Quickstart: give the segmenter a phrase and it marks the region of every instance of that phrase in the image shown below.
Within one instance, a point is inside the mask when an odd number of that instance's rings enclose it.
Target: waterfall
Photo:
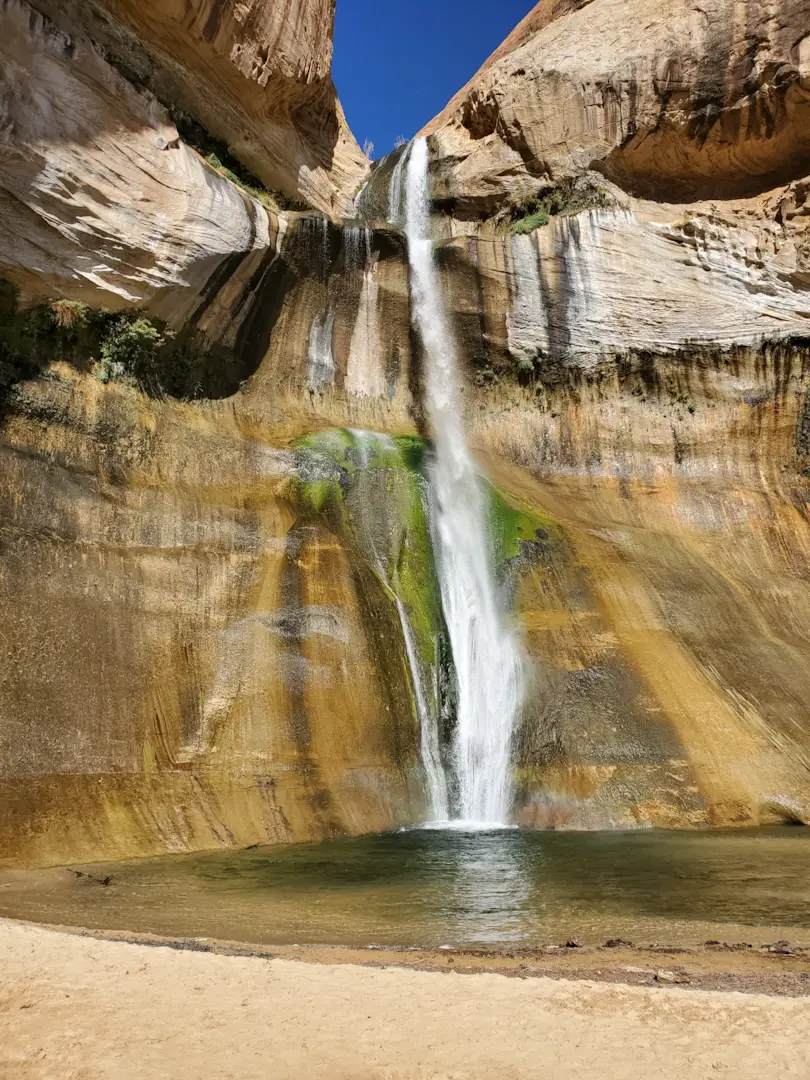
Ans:
[[[329,222],[325,217],[312,215],[303,218],[299,227],[302,235],[308,265],[317,268],[320,277],[328,278],[332,260]]]
[[[333,339],[335,312],[332,307],[315,318],[312,324],[309,337],[307,382],[311,392],[320,392],[334,383],[336,369],[333,356]]]
[[[425,773],[427,806],[430,821],[445,821],[449,814],[447,783],[442,764],[438,727],[439,704],[437,692],[434,696],[433,709],[429,707],[425,686],[425,678],[419,658],[410,617],[400,597],[400,583],[396,559],[392,560],[393,582],[386,567],[387,560],[382,557],[375,541],[375,530],[370,526],[366,531],[372,560],[381,583],[395,604],[400,622],[411,676],[417,716],[420,726],[420,756]],[[367,467],[376,454],[381,457],[390,456],[396,463],[399,459],[396,444],[389,436],[357,429],[350,430],[362,466]]]
[[[345,254],[345,265],[347,271],[366,270],[371,262],[372,256],[372,250],[373,234],[371,229],[358,226],[351,226],[343,228],[343,243]]]
[[[388,200],[388,221],[395,226],[401,226],[404,214],[403,207],[404,171],[410,155],[410,149],[406,148],[401,154],[395,166],[392,171],[389,183]]]
[[[406,157],[405,214],[411,276],[412,319],[424,347],[428,412],[436,453],[432,479],[434,543],[443,609],[456,671],[458,698],[454,759],[458,792],[457,818],[468,825],[507,825],[512,801],[511,758],[512,738],[524,695],[519,642],[501,612],[487,533],[488,506],[464,433],[460,388],[452,332],[443,307],[441,285],[430,238],[429,159],[427,140],[415,139]]]

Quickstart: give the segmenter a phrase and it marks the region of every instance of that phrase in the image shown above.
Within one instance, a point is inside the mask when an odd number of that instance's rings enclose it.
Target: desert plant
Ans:
[[[108,321],[101,341],[100,358],[95,368],[97,377],[104,383],[112,380],[133,382],[152,392],[159,391],[160,381],[156,372],[156,362],[159,350],[169,340],[166,331],[144,316],[127,313],[111,316]]]
[[[552,217],[574,215],[586,210],[603,208],[611,205],[611,199],[605,190],[591,176],[587,176],[564,181],[555,187],[508,209],[506,213],[506,221],[510,232],[517,235],[525,235],[547,225]]]
[[[543,210],[539,210],[531,214],[514,222],[511,228],[512,233],[516,235],[524,235],[532,232],[539,228],[547,225],[550,219],[549,214]]]
[[[54,361],[63,361],[80,370],[90,371],[103,383],[118,382],[134,386],[152,396],[190,399],[206,396],[223,397],[236,392],[239,366],[230,350],[221,347],[203,349],[194,344],[191,328],[177,335],[162,322],[137,311],[111,312],[92,308],[78,301],[59,299],[20,309],[17,290],[8,282],[0,278],[0,408],[8,399],[9,393],[16,383],[36,377]]]
[[[81,302],[62,299],[51,302],[49,307],[57,326],[63,329],[71,329],[86,325],[88,320],[89,306]]]

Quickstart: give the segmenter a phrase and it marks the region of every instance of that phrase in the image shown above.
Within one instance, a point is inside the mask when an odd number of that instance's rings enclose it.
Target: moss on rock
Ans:
[[[411,435],[397,438],[370,432],[341,429],[312,434],[298,441],[295,448],[296,471],[292,484],[292,498],[298,513],[318,518],[371,567],[389,594],[398,598],[406,613],[422,668],[435,682],[441,655],[449,656],[430,523],[429,467],[431,448],[429,441]],[[483,481],[488,505],[488,528],[494,567],[505,594],[513,597],[520,568],[533,564],[560,535],[559,527],[550,519],[528,508],[517,505],[488,481]]]

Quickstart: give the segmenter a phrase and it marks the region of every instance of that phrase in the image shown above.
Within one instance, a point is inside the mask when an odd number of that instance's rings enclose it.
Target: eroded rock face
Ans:
[[[170,4],[132,5],[145,23],[140,38],[93,4],[30,4],[22,0],[5,0],[0,11],[0,275],[13,281],[28,299],[65,297],[108,309],[139,306],[179,327],[194,318],[216,285],[265,255],[276,256],[289,222],[207,165],[181,138],[165,103],[208,123],[204,101],[213,100],[225,111],[216,131],[244,133],[245,154],[231,137],[230,147],[271,184],[328,210],[346,210],[350,199],[339,192],[356,187],[365,164],[343,121],[330,79],[332,8],[327,4],[289,6],[266,4],[240,8],[218,21],[213,6],[186,18]],[[159,40],[160,14],[167,20],[164,46],[175,42],[175,60],[165,65],[149,42]],[[265,120],[266,142],[226,111],[230,107]],[[206,64],[194,51],[195,43],[211,53]]]
[[[264,252],[279,233],[277,222],[263,207],[213,171],[181,141],[166,112],[151,94],[136,89],[108,64],[88,38],[72,38],[21,0],[4,0],[0,44],[0,274],[14,281],[27,296],[68,297],[99,307],[143,306],[180,324],[193,312],[214,272],[234,253]]]
[[[681,208],[637,201],[613,208],[557,217],[530,234],[491,233],[452,240],[442,248],[448,267],[457,261],[479,277],[488,313],[487,342],[490,356],[501,354],[503,365],[517,364],[527,376],[558,368],[598,369],[606,358],[630,353],[658,355],[703,346],[725,348],[806,335],[808,320],[806,257],[810,240],[810,217],[782,223],[774,219],[786,193],[780,189],[769,196],[769,212],[762,213],[764,199],[731,204],[694,204],[685,215]]]
[[[205,407],[145,401],[137,392],[67,373],[27,388],[4,427],[0,495],[7,516],[0,593],[4,663],[0,692],[2,824],[0,854],[15,861],[42,863],[301,839],[378,830],[420,817],[423,800],[418,773],[418,735],[396,613],[368,562],[295,499],[296,483],[307,475],[303,452],[272,446],[259,424],[248,435],[244,411],[237,420],[228,404]]]
[[[271,213],[209,169],[182,143],[152,91],[138,90],[79,33],[71,37],[15,0],[3,2],[3,170],[0,174],[0,269],[32,297],[70,296],[98,306],[138,305],[193,329],[194,343],[238,359],[228,399],[166,402],[43,357],[43,377],[16,386],[4,402],[0,443],[0,859],[39,864],[365,832],[419,820],[425,811],[416,694],[392,584],[399,578],[425,672],[440,660],[441,619],[430,591],[426,475],[406,451],[424,431],[422,352],[411,328],[405,241],[394,228],[343,227],[311,215]],[[527,826],[740,825],[810,819],[808,679],[810,580],[810,186],[807,181],[805,5],[788,1],[768,20],[762,4],[685,6],[598,1],[539,6],[435,126],[437,223],[445,302],[454,316],[467,429],[480,463],[501,493],[492,524],[499,582],[522,627],[530,692],[515,748],[516,819]],[[204,46],[218,74],[289,89],[323,84],[321,21],[298,26],[313,55],[286,66],[253,44],[288,41],[289,24],[260,17],[267,7],[178,8],[119,3],[115,13],[147,41],[175,22],[189,33],[177,55],[189,69]],[[596,166],[605,201],[514,236],[505,217],[481,226],[474,219]],[[452,710],[441,714],[445,751],[452,732]],[[709,47],[724,17],[723,49]]]
[[[590,168],[598,170],[629,193],[663,201],[749,196],[810,173],[810,6],[806,0],[785,0],[775,6],[759,1],[712,0],[698,8],[684,0],[596,0],[562,5],[543,0],[473,80],[425,130],[433,134],[438,157],[437,194],[451,204],[459,216],[485,216],[506,200],[517,201],[548,184]]]
[[[196,0],[188,5],[166,0],[120,0],[59,3],[37,0],[35,6],[72,33],[85,34],[101,45],[110,60],[130,79],[151,89],[167,106],[181,109],[215,136],[268,187],[336,216],[348,213],[352,196],[368,166],[347,124],[330,77],[335,0],[297,0],[293,4],[262,0],[223,4],[220,0]]]
[[[245,291],[237,275],[214,296],[199,329],[213,331],[235,296],[247,298],[231,329],[256,351],[256,373],[230,401],[209,404],[147,401],[133,387],[106,386],[57,364],[45,379],[19,386],[3,426],[3,707],[5,858],[39,863],[362,832],[418,819],[424,811],[416,713],[400,619],[376,560],[393,543],[391,567],[417,555],[401,511],[402,482],[356,449],[358,436],[333,439],[344,454],[302,473],[301,437],[332,427],[371,428],[397,435],[419,431],[422,378],[409,327],[404,252],[397,234],[330,228],[311,219],[298,225]],[[579,256],[590,269],[590,286],[569,320],[555,273],[530,310],[510,237],[456,238],[440,252],[464,372],[467,425],[483,467],[519,514],[499,575],[518,615],[529,657],[530,692],[517,746],[518,818],[523,824],[580,827],[644,824],[689,827],[810,819],[806,609],[810,598],[808,345],[796,335],[761,346],[755,328],[803,326],[784,281],[756,307],[735,262],[691,263],[674,240],[668,309],[655,291],[626,309],[634,230],[620,213],[596,243],[588,214],[580,222]],[[676,281],[707,280],[702,341],[684,341]],[[574,223],[559,221],[544,235],[519,238],[540,253]],[[537,337],[516,348],[516,327]]]

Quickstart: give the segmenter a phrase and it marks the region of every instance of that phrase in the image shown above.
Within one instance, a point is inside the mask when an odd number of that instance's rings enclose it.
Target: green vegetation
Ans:
[[[11,284],[0,279],[0,403],[4,402],[15,383],[38,376],[52,363],[64,362],[81,371],[91,371],[102,383],[113,381],[135,386],[154,397],[170,396],[189,399],[207,396],[221,396],[228,389],[224,381],[227,377],[225,358],[195,348],[186,335],[177,335],[162,322],[135,311],[115,312],[93,309],[78,301],[58,299],[28,308],[20,308],[17,293]]]
[[[334,429],[306,436],[296,443],[298,461],[294,499],[299,508],[324,516],[331,530],[341,533],[347,530],[359,531],[386,523],[399,530],[396,540],[417,550],[432,563],[432,547],[426,515],[425,459],[430,449],[429,441],[416,436],[390,437],[369,432]],[[559,539],[559,529],[553,520],[530,509],[517,506],[492,484],[485,481],[489,506],[489,525],[495,562],[498,566],[521,555],[524,544]],[[396,472],[407,481],[408,491],[403,499],[390,480],[377,489],[381,497],[372,509],[373,519],[362,521],[354,504],[354,498],[359,486],[369,483],[368,475],[381,471]],[[390,552],[389,569],[399,570],[397,552]],[[373,546],[377,556],[381,555],[379,540]],[[391,504],[387,508],[380,505],[381,500]],[[413,540],[418,533],[419,542],[414,545]]]
[[[521,379],[526,379],[534,375],[538,363],[542,361],[543,357],[542,350],[538,350],[536,359],[525,357],[521,358],[518,362],[518,374]]]
[[[180,136],[191,147],[217,172],[256,199],[270,211],[300,210],[305,211],[311,209],[307,204],[298,200],[291,199],[279,192],[268,188],[233,155],[226,144],[212,136],[204,126],[179,110],[173,108],[171,115]]]
[[[280,194],[269,189],[246,182],[230,169],[223,164],[217,154],[211,152],[204,159],[212,168],[222,176],[235,184],[271,211],[277,213],[283,209],[282,202],[286,201]]]
[[[93,370],[101,382],[117,381],[138,383],[142,385],[152,380],[158,352],[170,338],[170,333],[144,316],[123,315],[109,319],[100,338],[99,359]]]
[[[611,199],[595,180],[589,177],[566,180],[552,189],[509,209],[506,221],[509,231],[516,235],[525,235],[547,225],[552,217],[575,215],[585,210],[604,208],[611,205]]]
[[[424,461],[431,447],[427,440],[413,436],[393,437],[344,429],[321,432],[303,438],[296,444],[297,464],[292,500],[300,513],[317,518],[369,562],[387,590],[394,590],[407,611],[420,656],[427,669],[434,667],[437,635],[444,629],[428,514],[429,499]],[[488,482],[489,528],[495,566],[500,576],[508,575],[515,560],[532,560],[537,557],[537,545],[558,542],[561,534],[555,522],[533,510],[517,505]]]
[[[543,210],[539,210],[524,217],[513,223],[511,230],[515,235],[525,235],[547,225],[550,219],[549,214]]]
[[[446,746],[456,710],[456,684],[451,650],[443,613],[429,515],[428,458],[431,443],[415,436],[390,437],[380,434],[345,429],[320,432],[300,440],[295,446],[296,464],[291,500],[300,518],[316,520],[341,539],[359,577],[373,574],[393,606],[395,599],[404,611],[430,709],[434,711]],[[488,483],[489,529],[496,571],[506,595],[515,595],[523,569],[548,556],[547,546],[559,542],[562,532],[553,521],[506,498],[498,489]],[[403,638],[400,651],[406,663]]]
[[[444,631],[427,511],[427,489],[422,467],[429,444],[416,436],[393,437],[344,429],[321,432],[306,437],[296,444],[297,464],[292,500],[300,513],[317,517],[368,564],[385,589],[399,598],[407,615],[424,672],[433,670],[436,663],[436,643]]]
[[[488,485],[490,494],[489,511],[489,521],[495,564],[498,569],[526,553],[523,545],[554,542],[560,538],[560,528],[553,520],[534,511],[516,507],[499,489],[492,485]]]
[[[415,471],[422,471],[425,457],[430,445],[426,439],[415,436],[399,436],[395,441],[402,459],[403,464],[408,468]]]

